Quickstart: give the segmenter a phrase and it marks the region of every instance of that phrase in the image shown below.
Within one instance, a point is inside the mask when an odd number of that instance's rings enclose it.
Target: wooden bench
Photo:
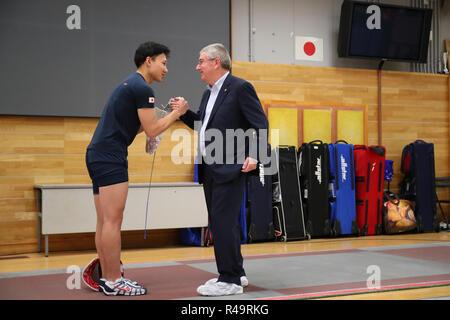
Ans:
[[[129,188],[122,226],[122,230],[169,229],[191,227],[203,227],[208,225],[208,217],[202,184],[194,183],[153,183],[150,188],[147,227],[145,223],[146,202],[149,188],[149,184],[129,184]],[[40,252],[41,242],[41,234],[45,236],[45,256],[48,257],[48,236],[52,234],[95,232],[96,226],[96,215],[91,184],[79,184],[75,185],[59,184],[40,184],[35,186],[38,216],[38,252]]]

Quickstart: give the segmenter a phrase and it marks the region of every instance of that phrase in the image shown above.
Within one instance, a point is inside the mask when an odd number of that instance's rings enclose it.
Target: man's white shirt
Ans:
[[[207,88],[211,91],[205,112],[205,115],[200,132],[200,138],[199,136],[200,144],[200,150],[202,155],[204,156],[206,155],[205,144],[205,133],[208,122],[213,108],[215,103],[224,81],[227,76],[228,76],[229,72],[227,72],[220,78],[219,78],[213,86],[207,85]]]

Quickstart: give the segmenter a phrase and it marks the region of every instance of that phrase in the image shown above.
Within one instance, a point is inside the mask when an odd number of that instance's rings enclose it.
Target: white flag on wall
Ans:
[[[296,36],[295,39],[295,56],[296,60],[322,61],[323,61],[323,39],[314,37]]]

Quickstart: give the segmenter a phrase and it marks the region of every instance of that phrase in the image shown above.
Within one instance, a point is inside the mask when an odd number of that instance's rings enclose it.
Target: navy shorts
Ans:
[[[93,194],[99,194],[99,187],[107,186],[128,181],[128,163],[125,157],[110,153],[88,149],[86,153],[86,164],[93,186]]]

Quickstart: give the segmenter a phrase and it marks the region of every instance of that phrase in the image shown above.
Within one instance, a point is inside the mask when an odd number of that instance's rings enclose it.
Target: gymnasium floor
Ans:
[[[450,299],[450,232],[444,231],[439,233],[407,234],[402,235],[347,238],[319,239],[283,243],[277,242],[260,243],[243,245],[244,264],[250,284],[243,294],[226,299],[252,300],[257,299],[302,299],[383,300]],[[78,252],[51,252],[47,258],[41,253],[24,254],[0,257],[0,300],[32,300],[36,299],[65,300],[79,300],[116,299],[92,291],[79,282],[79,270],[97,255],[92,251]],[[196,292],[197,286],[216,276],[213,248],[187,247],[123,250],[122,255],[126,277],[139,281],[149,289],[149,293],[141,297],[121,297],[117,299],[158,300],[175,299],[203,300]]]

